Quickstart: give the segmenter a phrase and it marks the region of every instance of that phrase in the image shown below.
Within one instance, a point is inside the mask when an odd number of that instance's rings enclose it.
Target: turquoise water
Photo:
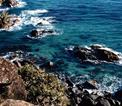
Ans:
[[[11,31],[0,31],[0,52],[15,51],[20,49],[26,51],[31,52],[37,55],[42,56],[54,61],[57,60],[64,60],[65,65],[58,69],[56,72],[67,73],[79,81],[91,79],[96,79],[102,84],[103,88],[108,90],[113,91],[122,86],[122,66],[120,63],[119,65],[107,63],[97,64],[98,65],[90,64],[82,64],[76,59],[66,52],[65,49],[71,45],[84,45],[82,46],[93,44],[102,44],[107,46],[118,52],[122,52],[122,0],[26,0],[22,0],[26,2],[26,6],[19,8],[14,8],[9,10],[10,13],[15,14],[22,16],[22,11],[37,10],[42,10],[44,9],[48,11],[42,14],[36,14],[35,12],[36,17],[40,18],[45,17],[53,17],[53,23],[47,27],[53,27],[54,30],[58,30],[58,34],[54,36],[47,36],[41,39],[34,40],[32,39],[28,39],[26,36],[32,29],[37,27],[32,24],[33,22],[28,25],[25,18],[23,22],[26,24],[20,26],[22,29],[15,29]],[[31,14],[23,13],[25,17],[29,17],[28,20],[32,20],[30,18],[35,16]],[[29,46],[24,49],[24,45]],[[34,51],[39,48],[39,51]],[[17,46],[14,49],[13,46]]]

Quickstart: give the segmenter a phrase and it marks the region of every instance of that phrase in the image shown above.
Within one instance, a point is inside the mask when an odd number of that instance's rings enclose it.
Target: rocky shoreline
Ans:
[[[74,84],[69,77],[65,76],[65,78],[61,79],[58,75],[47,72],[45,71],[54,64],[50,64],[44,65],[43,69],[34,64],[31,60],[22,58],[19,61],[18,55],[12,55],[13,59],[9,57],[7,60],[1,57],[0,60],[0,71],[1,69],[0,78],[0,90],[1,88],[0,97],[0,106],[11,104],[14,106],[18,105],[21,106],[28,106],[32,105],[32,106],[36,105],[43,106],[121,106],[122,104],[122,98],[121,93],[122,95],[122,90],[119,90],[113,94],[106,91],[100,91],[97,86],[98,85],[97,81],[93,80],[87,81],[82,84]]]
[[[63,78],[58,74],[51,73],[50,69],[51,70],[55,70],[55,68],[60,67],[63,62],[59,62],[55,63],[44,58],[36,57],[28,53],[25,53],[21,51],[16,51],[18,52],[11,52],[6,56],[1,56],[0,59],[0,106],[122,106],[122,89],[120,88],[117,92],[111,93],[108,91],[101,91],[98,87],[98,82],[95,80],[89,80],[81,84],[75,84],[72,82],[71,78],[65,75],[64,76]],[[118,53],[116,53],[101,45],[90,45],[92,46],[86,47],[76,46],[72,48],[67,49],[68,53],[72,55],[76,58],[82,63],[90,62],[91,61],[98,64],[102,62],[112,62],[110,63],[118,62],[120,58]],[[7,30],[18,22],[20,21],[18,16],[14,15],[10,15],[9,13],[5,11],[0,14],[0,29],[4,29]],[[30,32],[29,37],[32,38],[37,38],[41,37],[46,34],[53,35],[56,31],[52,29],[43,29],[42,27],[38,28],[37,27],[31,31]],[[0,6],[4,7],[8,7],[10,8],[15,7],[18,5],[18,1],[14,0],[0,0]],[[16,49],[16,46],[12,47],[9,46],[7,49],[8,50]],[[44,22],[40,22],[36,25],[40,26],[43,26]],[[23,50],[24,49],[28,47],[23,45],[22,45]],[[3,48],[4,53],[5,52],[6,48]],[[42,21],[48,21],[44,19],[43,19]],[[22,47],[18,47],[19,49]]]

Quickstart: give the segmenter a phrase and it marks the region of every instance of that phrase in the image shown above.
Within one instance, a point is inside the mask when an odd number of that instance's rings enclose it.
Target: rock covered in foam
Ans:
[[[118,54],[115,53],[107,48],[106,48],[101,45],[91,45],[89,48],[83,47],[78,46],[74,47],[73,52],[77,58],[78,57],[83,63],[83,61],[90,60],[104,61],[111,62],[118,61],[119,59],[119,58]]]
[[[30,33],[30,36],[33,37],[37,38],[40,37],[41,37],[45,34],[53,34],[54,32],[55,31],[48,29],[50,30],[40,29],[34,29],[36,30],[32,30]]]

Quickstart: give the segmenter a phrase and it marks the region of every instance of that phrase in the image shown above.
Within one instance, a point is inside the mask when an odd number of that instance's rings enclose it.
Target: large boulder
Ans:
[[[98,59],[101,60],[111,62],[120,60],[119,59],[119,58],[116,54],[111,51],[109,51],[104,49],[98,48],[100,49],[96,49],[95,52]]]
[[[2,58],[0,58],[0,99],[9,99],[7,98],[12,99],[26,99],[26,95],[27,96],[24,83],[20,76],[18,75],[17,70],[18,70],[16,66],[10,62]]]
[[[96,58],[93,54],[91,49],[89,49],[81,47],[74,47],[73,51],[76,57],[77,56],[80,60],[84,61],[88,59],[93,60],[97,59]]]
[[[107,49],[101,45],[92,45],[89,47],[82,47],[78,46],[74,47],[73,52],[75,56],[79,58],[82,62],[88,60],[103,61],[112,62],[120,60],[119,59],[119,58],[118,54],[115,53],[111,50],[107,48]]]
[[[36,106],[32,104],[21,100],[18,100],[9,99],[5,100],[2,104],[1,102],[0,106]]]

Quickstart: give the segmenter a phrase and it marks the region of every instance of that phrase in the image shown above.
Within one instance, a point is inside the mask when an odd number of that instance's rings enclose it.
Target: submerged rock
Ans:
[[[37,37],[41,37],[45,34],[53,34],[55,32],[53,30],[49,30],[41,29],[36,29],[34,30],[33,30],[30,32],[30,36],[32,37],[39,38]]]
[[[88,47],[82,47],[78,46],[74,47],[73,52],[75,56],[79,58],[82,62],[85,61],[89,60],[98,61],[103,61],[112,62],[120,60],[119,59],[119,58],[118,54],[115,53],[107,48],[107,49],[101,45],[91,45],[91,46],[87,48]]]

